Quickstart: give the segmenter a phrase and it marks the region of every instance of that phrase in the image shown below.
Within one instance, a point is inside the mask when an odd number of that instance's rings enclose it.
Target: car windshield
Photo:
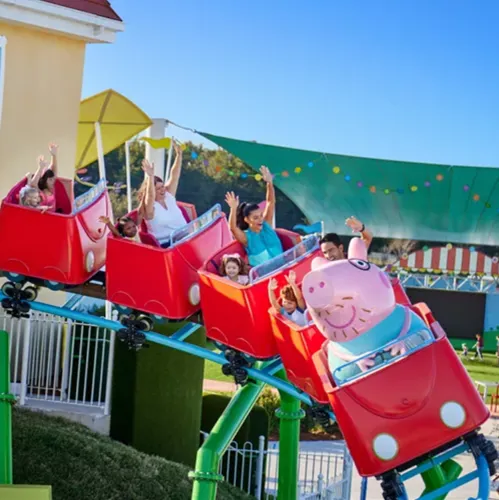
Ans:
[[[96,199],[100,197],[102,193],[106,190],[106,183],[104,179],[101,179],[97,184],[87,191],[75,199],[73,205],[73,215],[83,210],[93,203]]]
[[[333,373],[333,379],[338,387],[354,380],[367,374],[387,366],[427,346],[435,341],[435,336],[428,330],[424,329],[406,335],[387,344],[374,351],[368,352],[354,360],[343,365],[335,369]],[[405,353],[392,356],[389,349],[398,343],[402,343],[405,349]],[[374,360],[374,365],[366,369],[366,371],[361,371],[359,364],[368,359]]]
[[[281,269],[291,265],[317,250],[319,246],[319,241],[317,235],[312,235],[305,238],[299,243],[290,249],[268,261],[255,267],[250,270],[249,277],[250,283],[254,283],[272,274]]]
[[[190,222],[184,226],[172,232],[171,237],[170,235],[171,246],[173,246],[188,239],[201,232],[222,216],[221,204],[216,204],[211,208],[196,219]]]

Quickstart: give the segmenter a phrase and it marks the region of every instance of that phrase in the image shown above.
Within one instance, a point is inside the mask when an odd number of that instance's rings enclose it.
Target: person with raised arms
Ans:
[[[173,232],[187,224],[187,222],[177,204],[176,197],[182,166],[182,152],[180,147],[175,141],[173,144],[176,154],[176,158],[171,170],[170,178],[165,182],[159,177],[154,175],[154,164],[150,164],[148,160],[144,159],[142,163],[142,168],[145,173],[145,178],[139,190],[138,198],[141,205],[139,209],[145,220],[149,231],[158,241],[163,249],[171,245],[170,237]]]
[[[330,261],[341,260],[347,258],[345,254],[344,248],[340,238],[337,233],[327,233],[321,238],[320,243],[321,248],[324,258]],[[353,216],[346,219],[345,224],[352,229],[352,232],[360,233],[361,237],[365,244],[368,250],[373,238],[372,233],[367,229],[363,223]]]
[[[230,208],[229,221],[229,226],[232,233],[236,240],[244,246],[247,254],[250,266],[255,267],[283,253],[283,249],[282,244],[272,224],[275,212],[275,192],[272,175],[267,167],[262,166],[260,170],[262,176],[267,185],[266,202],[266,206],[263,211],[258,204],[252,203],[239,202],[239,197],[233,192],[227,192],[225,199]]]

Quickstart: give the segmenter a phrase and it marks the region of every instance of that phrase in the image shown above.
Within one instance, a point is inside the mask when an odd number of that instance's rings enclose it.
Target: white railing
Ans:
[[[21,405],[95,413],[109,416],[115,333],[106,329],[33,311],[28,319],[13,319],[0,308],[0,329],[9,332],[11,390]],[[299,455],[299,467],[298,484],[300,500],[345,500],[350,498],[352,463],[350,455],[343,442],[330,442],[325,452],[301,451]],[[240,448],[235,441],[229,447],[220,464],[220,473],[224,475],[226,481],[261,500],[274,500],[277,494],[279,449],[276,443],[266,450],[264,437],[260,435],[258,448],[248,441]]]
[[[11,389],[21,405],[27,404],[46,407],[51,405],[75,409],[79,407],[83,411],[90,411],[108,415],[110,410],[110,387],[115,336],[115,332],[83,323],[64,319],[43,313],[32,311],[29,319],[14,319],[0,310],[0,329],[9,331],[11,385]]]
[[[169,238],[172,246],[183,242],[204,230],[222,216],[221,204],[216,204],[196,219],[191,221],[184,226],[172,232]]]
[[[312,235],[306,237],[296,245],[266,262],[252,268],[249,273],[249,277],[250,283],[254,283],[303,259],[311,254],[319,248],[319,240],[316,235]]]
[[[342,441],[327,443],[328,450],[323,452],[299,451],[299,465],[298,484],[300,500],[346,500],[350,498],[352,473],[352,460],[346,447]],[[240,448],[236,442],[232,442],[220,463],[219,471],[224,477],[225,481],[252,495],[260,500],[272,500],[277,497],[279,451],[275,443],[272,448],[266,449],[264,436],[260,436],[257,449],[251,442],[247,442]],[[207,437],[207,433],[202,432],[203,440]]]
[[[95,200],[101,196],[101,194],[107,190],[106,182],[104,179],[100,179],[97,184],[79,196],[74,200],[73,207],[73,214],[80,212],[92,204]]]

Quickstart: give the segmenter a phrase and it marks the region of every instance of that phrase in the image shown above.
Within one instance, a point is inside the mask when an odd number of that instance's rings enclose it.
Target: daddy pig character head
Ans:
[[[335,342],[345,342],[351,340],[364,333],[387,317],[395,309],[395,299],[393,289],[387,275],[376,266],[367,262],[367,250],[364,242],[358,238],[353,238],[350,243],[348,253],[348,259],[331,262],[321,257],[315,258],[312,263],[312,270],[303,278],[302,291],[312,317],[320,332],[329,340]]]

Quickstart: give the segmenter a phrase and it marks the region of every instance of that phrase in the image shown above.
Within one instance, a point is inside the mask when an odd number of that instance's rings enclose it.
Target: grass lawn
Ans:
[[[499,366],[495,354],[484,354],[484,361],[472,360],[471,359],[465,360],[463,358],[463,363],[473,381],[494,382],[499,382]],[[492,392],[491,387],[487,390],[489,395],[488,399],[490,400],[490,396]],[[484,388],[479,388],[481,394]],[[471,356],[473,358],[473,352]]]
[[[205,364],[204,377],[205,379],[223,382],[232,382],[235,380],[231,377],[228,377],[222,374],[222,365],[205,359]],[[213,351],[219,352],[218,350],[212,342],[207,342],[207,348]]]
[[[13,410],[13,440],[14,482],[18,484],[31,484],[52,485],[54,500],[191,500],[192,482],[188,477],[189,467],[139,452],[134,449],[92,432],[84,426],[62,419],[23,409]],[[219,483],[217,500],[250,499],[243,492],[224,483]]]
[[[205,365],[204,378],[210,380],[225,382],[234,382],[233,378],[223,375],[221,368],[222,365],[206,360]]]
[[[469,374],[473,381],[495,382],[499,382],[499,367],[496,355],[494,354],[484,354],[484,362],[469,359],[475,354],[470,352],[470,358],[466,359],[461,358]],[[233,382],[233,378],[224,376],[221,370],[221,365],[210,361],[205,361],[205,369],[204,378],[206,379],[227,382]],[[462,351],[457,351],[458,355],[460,355]],[[489,388],[489,396],[491,392]]]

